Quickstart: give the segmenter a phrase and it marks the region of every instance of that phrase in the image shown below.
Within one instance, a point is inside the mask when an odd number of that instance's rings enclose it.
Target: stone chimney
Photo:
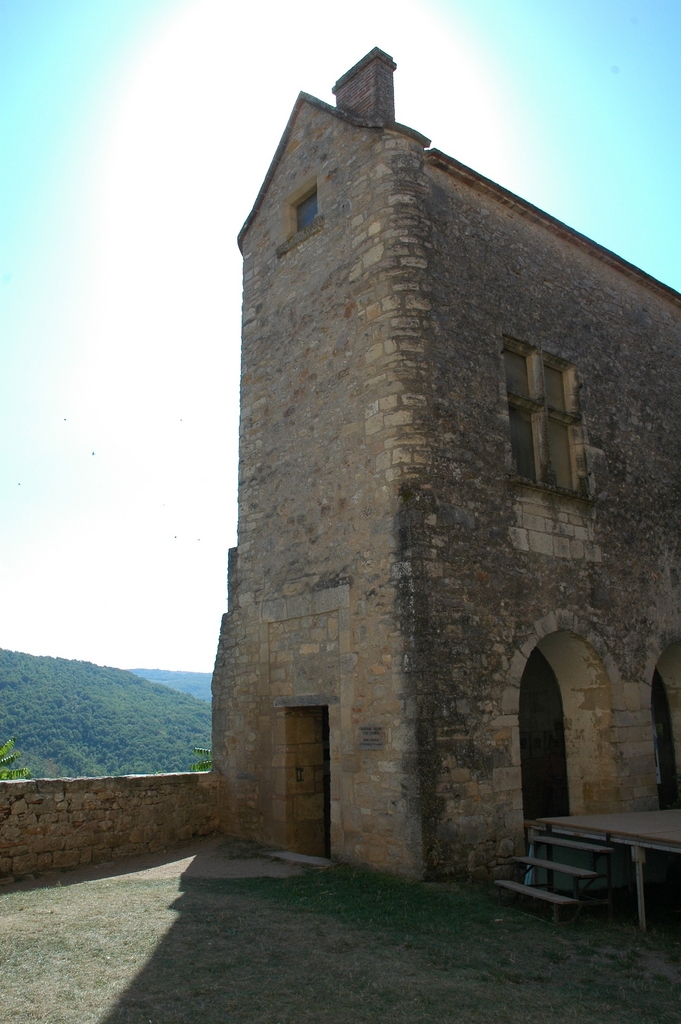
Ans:
[[[376,47],[363,58],[338,80],[332,90],[336,98],[337,107],[366,121],[379,125],[390,123],[395,121],[393,73],[396,66],[391,56]]]

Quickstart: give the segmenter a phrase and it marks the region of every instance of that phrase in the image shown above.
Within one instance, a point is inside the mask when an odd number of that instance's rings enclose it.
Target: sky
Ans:
[[[0,0],[0,647],[115,666],[211,671],[226,594],[227,549],[236,542],[241,261],[236,242],[300,89],[333,103],[333,82],[376,44],[395,58],[396,117],[432,138],[433,144],[594,239],[672,287],[681,290],[681,1],[669,0],[346,0],[342,8],[304,0],[257,0],[249,5],[219,0]]]

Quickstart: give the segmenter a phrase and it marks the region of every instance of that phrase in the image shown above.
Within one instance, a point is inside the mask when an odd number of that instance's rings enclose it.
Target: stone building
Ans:
[[[229,610],[222,627],[214,678],[214,763],[221,776],[224,821],[243,836],[417,876],[469,871],[480,878],[503,874],[522,841],[523,816],[658,808],[675,799],[675,761],[681,765],[681,632],[678,537],[681,472],[681,295],[431,145],[427,138],[395,121],[391,57],[376,48],[335,83],[336,108],[301,93],[239,241],[244,259],[238,547],[229,554]]]

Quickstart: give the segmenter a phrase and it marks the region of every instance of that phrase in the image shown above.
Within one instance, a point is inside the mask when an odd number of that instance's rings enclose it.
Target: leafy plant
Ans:
[[[9,768],[21,755],[19,751],[12,751],[17,739],[12,736],[0,749],[0,780],[5,781],[26,778],[31,774],[29,768]]]
[[[210,771],[212,768],[212,749],[208,748],[194,747],[194,754],[198,756],[199,760],[190,766],[190,770],[194,772],[205,771]]]

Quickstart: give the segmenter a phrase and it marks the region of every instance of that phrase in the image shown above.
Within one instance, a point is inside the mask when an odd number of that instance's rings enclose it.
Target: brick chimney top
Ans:
[[[336,104],[338,108],[367,121],[380,125],[395,122],[393,74],[396,65],[391,56],[380,49],[375,47],[337,81],[332,91],[336,97]]]

